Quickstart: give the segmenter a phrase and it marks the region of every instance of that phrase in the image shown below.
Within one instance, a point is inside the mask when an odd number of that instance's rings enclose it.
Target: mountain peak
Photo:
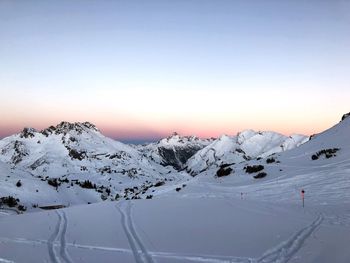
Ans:
[[[177,133],[178,132],[173,132],[171,135],[159,141],[158,143],[173,144],[185,144],[191,142],[196,142],[201,140],[196,136],[192,135],[193,136],[183,136]]]
[[[179,136],[180,136],[176,131],[172,133],[170,137]]]
[[[22,138],[33,138],[37,132],[34,128],[26,128],[28,127],[25,128],[21,131],[20,136]]]
[[[71,131],[75,131],[79,133],[80,134],[85,130],[99,131],[95,125],[89,122],[82,122],[84,123],[79,122],[69,123],[71,122],[62,121],[62,122],[55,126],[51,126],[41,131],[41,133],[47,136],[54,133],[57,134],[65,134]]]

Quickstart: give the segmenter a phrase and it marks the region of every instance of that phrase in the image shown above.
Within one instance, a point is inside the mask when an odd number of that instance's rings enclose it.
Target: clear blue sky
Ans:
[[[215,0],[123,1],[7,1],[1,0],[0,5],[0,89],[1,93],[0,116],[0,136],[5,136],[26,126],[33,126],[39,129],[63,120],[94,122],[104,133],[115,138],[126,140],[158,138],[175,130],[181,133],[205,136],[217,136],[223,133],[233,134],[242,129],[274,130],[286,133],[312,133],[321,131],[338,121],[341,114],[349,111],[350,84],[350,1],[325,0],[311,1],[294,0],[286,1]]]

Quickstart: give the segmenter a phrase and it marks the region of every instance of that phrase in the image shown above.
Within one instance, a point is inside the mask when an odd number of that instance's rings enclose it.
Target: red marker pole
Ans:
[[[301,191],[302,202],[303,206],[304,209],[304,198],[305,192],[303,188]]]

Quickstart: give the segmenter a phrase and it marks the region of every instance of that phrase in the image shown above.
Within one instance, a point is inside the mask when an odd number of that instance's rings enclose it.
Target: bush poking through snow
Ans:
[[[182,188],[181,187],[178,187],[175,189],[178,193]]]
[[[273,163],[276,161],[273,157],[266,159],[266,163],[268,164]]]
[[[16,184],[17,187],[21,187],[22,185],[21,180],[18,180]]]
[[[317,160],[319,157],[315,154],[313,155],[312,155],[311,159],[313,160]]]
[[[315,160],[319,159],[320,156],[325,155],[326,158],[328,159],[332,157],[335,157],[337,152],[338,150],[339,152],[339,148],[335,148],[331,149],[324,149],[319,151],[311,156],[312,161],[313,160]]]
[[[17,207],[19,211],[23,211],[22,212],[26,211],[26,207],[23,205],[18,205],[18,207]]]
[[[0,203],[3,204],[7,205],[9,207],[16,207],[14,206],[18,205],[19,199],[17,199],[12,196],[7,196],[9,197],[1,197],[0,199]]]
[[[260,179],[266,177],[267,173],[263,172],[259,173],[253,177],[256,179]]]
[[[264,166],[262,165],[251,165],[253,166],[248,166],[244,167],[244,168],[246,172],[247,173],[252,174],[250,173],[255,173],[263,170],[264,168]]]
[[[10,196],[6,197],[1,197],[0,200],[0,208],[3,205],[5,205],[12,208],[17,208],[17,210],[22,212],[26,211],[26,207],[18,202],[20,202],[21,201],[17,198],[12,197],[14,196]]]
[[[153,195],[147,195],[146,199],[152,199],[153,197]]]
[[[165,184],[165,182],[160,181],[158,182],[153,186],[155,187],[159,187]]]
[[[80,187],[88,189],[96,189],[96,185],[91,182],[92,181],[86,180],[83,182],[79,182]]]
[[[49,185],[50,185],[57,188],[59,186],[60,186],[61,183],[56,179],[58,178],[49,178],[51,179],[47,179],[49,180],[47,181]]]
[[[231,167],[229,167],[221,166],[217,172],[216,171],[216,176],[218,177],[222,177],[230,175],[233,170]]]

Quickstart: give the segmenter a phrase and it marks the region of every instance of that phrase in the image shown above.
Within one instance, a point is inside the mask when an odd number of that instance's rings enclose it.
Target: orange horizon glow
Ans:
[[[292,89],[288,90],[255,90],[245,89],[239,90],[223,88],[213,91],[209,90],[185,89],[175,91],[157,88],[134,88],[122,90],[118,90],[107,88],[87,89],[83,94],[76,91],[47,93],[44,97],[37,94],[18,93],[16,99],[7,100],[0,104],[0,112],[10,112],[10,114],[2,114],[0,122],[0,136],[4,137],[20,131],[25,127],[33,127],[39,131],[52,125],[56,125],[62,121],[77,122],[89,121],[97,126],[103,134],[114,139],[123,140],[145,139],[149,140],[162,138],[176,132],[182,135],[195,135],[202,138],[218,137],[224,134],[235,135],[239,132],[248,129],[252,129],[256,131],[273,131],[288,135],[295,133],[309,135],[322,132],[339,122],[342,114],[348,112],[346,99],[349,92],[338,93],[334,92],[331,97],[324,93],[318,93],[313,90]],[[317,99],[310,99],[317,93]],[[26,100],[32,102],[28,106]]]
[[[302,134],[307,136],[321,132],[333,126],[340,120],[340,117],[324,119],[323,123],[317,122],[313,123],[307,120],[299,120],[285,119],[285,122],[277,122],[260,120],[255,122],[253,120],[249,120],[238,122],[224,123],[220,122],[199,120],[191,122],[181,122],[180,120],[161,122],[150,121],[146,126],[145,122],[139,123],[134,120],[124,118],[122,122],[115,119],[109,121],[93,119],[74,119],[72,118],[49,121],[37,120],[27,120],[8,122],[6,126],[2,122],[0,125],[0,137],[6,137],[19,132],[25,127],[32,127],[39,131],[44,129],[52,125],[55,126],[63,120],[71,122],[81,122],[88,121],[94,124],[105,136],[119,140],[140,140],[151,141],[166,137],[175,132],[183,136],[194,135],[201,138],[217,138],[224,134],[233,136],[244,130],[251,129],[257,131],[274,131],[288,136],[292,134]]]

